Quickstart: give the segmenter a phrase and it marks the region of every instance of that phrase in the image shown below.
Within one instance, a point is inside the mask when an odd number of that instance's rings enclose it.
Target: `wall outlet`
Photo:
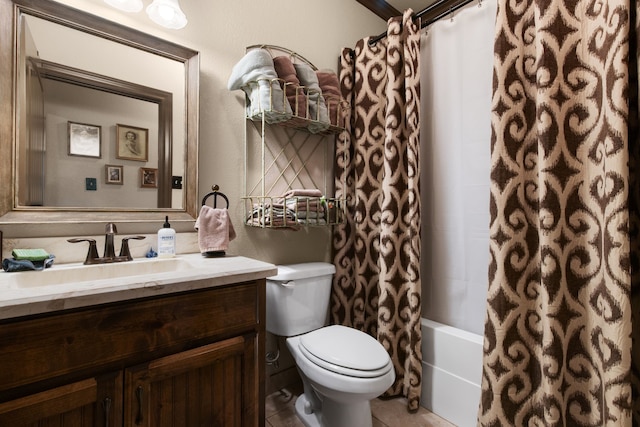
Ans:
[[[180,189],[184,188],[182,186],[183,177],[181,176],[172,176],[172,189]]]
[[[85,187],[87,191],[96,191],[97,189],[97,179],[95,178],[85,178]]]

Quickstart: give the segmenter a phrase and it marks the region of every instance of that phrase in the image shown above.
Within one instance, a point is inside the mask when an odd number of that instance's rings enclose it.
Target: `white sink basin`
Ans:
[[[272,264],[236,255],[212,258],[204,257],[199,253],[178,254],[175,258],[137,258],[132,261],[112,264],[84,265],[80,263],[66,264],[56,264],[43,271],[32,271],[8,273],[0,270],[0,319],[5,319],[44,313],[140,298],[153,297],[179,292],[194,291],[220,286],[227,286],[264,278],[277,274],[277,268]]]
[[[132,261],[115,263],[90,265],[76,264],[69,264],[55,265],[42,271],[33,271],[3,274],[3,283],[19,287],[30,287],[47,286],[83,282],[93,282],[118,278],[145,276],[151,276],[164,273],[180,272],[194,268],[193,263],[181,258],[153,258],[151,259],[137,259]]]

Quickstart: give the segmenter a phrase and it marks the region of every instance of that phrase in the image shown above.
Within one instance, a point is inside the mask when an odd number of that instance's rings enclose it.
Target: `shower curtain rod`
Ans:
[[[442,18],[454,12],[475,0],[439,0],[437,1],[418,12],[413,15],[413,19],[422,19],[421,28],[428,26]],[[386,31],[385,32],[369,40],[369,44],[373,44],[381,40],[388,35]]]

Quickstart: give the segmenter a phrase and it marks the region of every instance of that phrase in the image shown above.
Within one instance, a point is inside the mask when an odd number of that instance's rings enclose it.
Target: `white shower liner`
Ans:
[[[459,427],[472,427],[477,425],[477,412],[480,399],[480,386],[481,378],[483,337],[479,335],[433,321],[422,317],[422,347],[423,359],[422,392],[421,405],[427,409]]]
[[[483,0],[468,5],[458,12],[431,25],[421,39],[421,178],[423,214],[421,275],[423,296],[422,329],[423,375],[421,405],[459,427],[475,427],[481,394],[483,330],[488,288],[491,152],[491,129],[493,54],[497,0]]]

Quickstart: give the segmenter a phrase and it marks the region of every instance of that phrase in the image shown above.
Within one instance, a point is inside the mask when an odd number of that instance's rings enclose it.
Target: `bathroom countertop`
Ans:
[[[80,263],[54,265],[46,270],[11,273],[0,271],[0,319],[8,319],[17,317],[114,302],[227,285],[265,278],[277,274],[277,269],[275,265],[245,257],[232,255],[215,258],[206,258],[199,253],[179,255],[174,258],[156,259],[137,259],[122,263],[85,266]]]

